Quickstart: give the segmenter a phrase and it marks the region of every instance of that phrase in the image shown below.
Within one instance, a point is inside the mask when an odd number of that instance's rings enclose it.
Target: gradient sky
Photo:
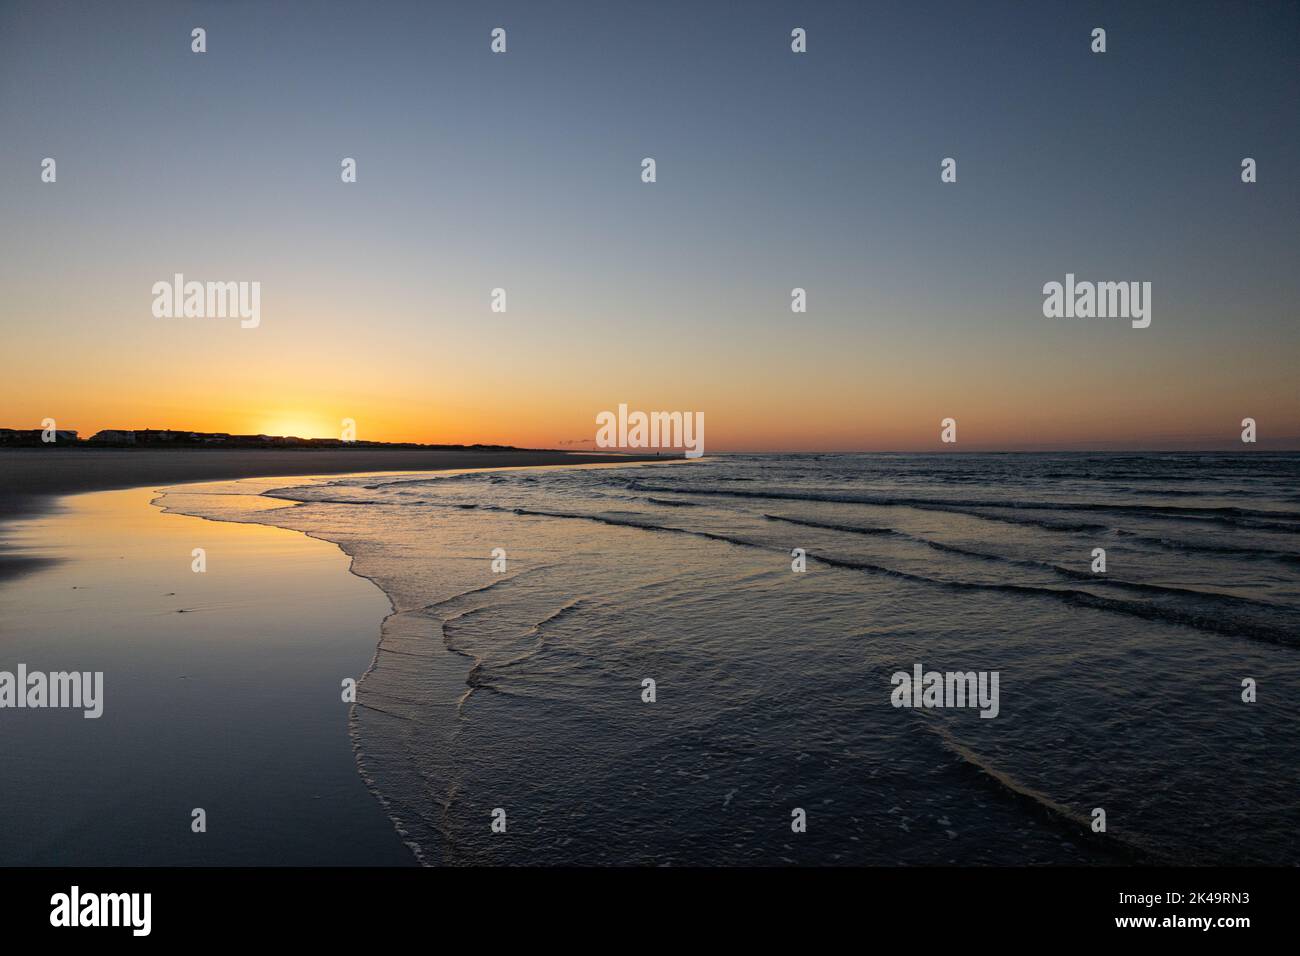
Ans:
[[[1300,185],[1300,4],[1288,3],[566,3],[0,2],[0,427],[160,427],[338,436],[340,419],[356,419],[359,439],[547,445],[594,437],[596,412],[627,402],[633,409],[704,411],[707,450],[940,450],[939,419],[958,419],[958,449],[1237,447],[1242,417],[1259,421],[1260,447],[1300,448]],[[151,286],[178,271],[190,279],[262,282],[262,327],[244,331],[235,320],[153,318]],[[1043,318],[1041,286],[1070,271],[1081,279],[1152,282],[1153,324]],[[790,313],[791,287],[808,289],[809,313]],[[493,56],[488,32],[506,27],[510,52]],[[789,52],[792,27],[808,29],[808,54]],[[1243,156],[1258,160],[1259,183],[1239,182]],[[1092,27],[1108,29],[1108,53],[1089,52]],[[190,53],[192,27],[208,29],[208,53]],[[358,183],[340,183],[342,157],[358,159]],[[958,159],[958,183],[938,181],[943,157]],[[494,286],[508,289],[508,313],[488,310]],[[39,181],[44,156],[58,160],[58,184]],[[639,181],[643,156],[657,159],[658,183]]]

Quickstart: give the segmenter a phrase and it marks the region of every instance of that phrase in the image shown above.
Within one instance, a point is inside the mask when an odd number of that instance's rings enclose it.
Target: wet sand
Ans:
[[[5,815],[0,865],[410,865],[414,860],[357,774],[340,682],[363,673],[373,655],[380,622],[391,608],[382,591],[348,572],[349,559],[331,544],[279,529],[166,514],[149,503],[158,495],[147,488],[73,496],[54,512],[15,523],[14,533],[23,543],[58,560],[0,588],[0,669],[100,671],[103,675],[103,716],[86,720],[80,710],[6,710],[0,724],[0,750],[10,771],[0,776],[0,803]],[[207,833],[192,832],[192,811],[206,810]],[[192,550],[205,548],[207,571],[192,571]]]
[[[389,471],[410,471],[656,460],[656,456],[635,457],[544,450],[438,449],[206,449],[63,448],[55,446],[42,448],[0,448],[0,581],[46,567],[50,558],[16,547],[4,522],[10,519],[41,514],[54,505],[57,497],[81,492],[253,477],[320,475]]]

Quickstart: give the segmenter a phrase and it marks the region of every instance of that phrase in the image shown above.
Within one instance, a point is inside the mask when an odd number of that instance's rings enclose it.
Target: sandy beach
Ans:
[[[550,450],[508,449],[409,449],[291,450],[245,449],[231,450],[192,448],[168,449],[63,448],[55,446],[44,448],[0,448],[0,580],[47,565],[49,557],[14,547],[3,522],[13,518],[41,514],[60,496],[93,491],[254,477],[320,475],[388,471],[413,471],[592,463],[640,460],[629,456],[574,453]]]
[[[374,654],[382,619],[393,609],[382,590],[349,572],[350,560],[337,546],[293,531],[165,513],[153,503],[164,486],[210,479],[598,462],[619,456],[573,456],[558,452],[391,451],[323,452],[68,450],[19,449],[0,456],[5,583],[0,584],[1,668],[104,673],[103,716],[87,721],[79,711],[17,710],[0,727],[0,748],[23,773],[0,778],[0,801],[11,838],[0,842],[0,865],[412,865],[416,860],[358,774],[341,683],[362,676]],[[207,570],[197,574],[192,568],[194,548],[204,548]],[[204,810],[206,832],[192,830],[194,810]]]

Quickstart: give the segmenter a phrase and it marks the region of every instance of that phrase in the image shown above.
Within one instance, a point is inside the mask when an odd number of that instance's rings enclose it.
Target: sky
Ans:
[[[1241,419],[1256,419],[1260,448],[1300,449],[1300,184],[1300,3],[1075,3],[630,3],[28,2],[0,1],[0,427],[169,428],[335,437],[350,418],[360,439],[589,447],[601,410],[703,411],[709,451],[1240,448]],[[1071,273],[1084,281],[1150,281],[1152,321],[1045,318],[1042,287]],[[155,317],[152,286],[178,273],[190,280],[260,282],[259,327],[226,318]],[[941,419],[957,420],[957,445],[940,444]],[[1241,158],[1256,159],[1258,182],[1241,183]],[[492,28],[506,28],[507,53],[490,51]],[[807,30],[807,53],[790,51],[792,28]],[[806,289],[807,313],[791,312],[792,288]],[[191,52],[192,28],[207,30],[207,52]],[[357,160],[357,182],[341,182],[342,158]],[[956,159],[957,182],[940,182],[940,162]],[[1090,52],[1094,27],[1106,29],[1106,53]],[[57,182],[41,182],[43,158],[57,160]],[[642,183],[642,158],[655,158],[657,182]],[[507,312],[491,311],[492,289],[506,289]]]

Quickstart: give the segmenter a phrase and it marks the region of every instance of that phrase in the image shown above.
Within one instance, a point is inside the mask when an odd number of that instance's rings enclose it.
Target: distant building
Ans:
[[[184,437],[182,433],[169,430],[142,429],[135,432],[135,439],[137,444],[151,444],[170,443],[180,440]]]
[[[132,430],[106,429],[98,432],[89,439],[92,443],[115,444],[136,444],[136,433]]]
[[[77,430],[58,430],[53,433],[54,442],[45,442],[41,440],[46,433],[43,429],[22,429],[0,428],[0,446],[46,446],[51,445],[117,447],[161,447],[181,449],[208,446],[220,446],[226,448],[298,448],[302,449],[339,448],[359,449],[366,448],[397,449],[474,449],[505,450],[511,446],[487,445],[436,445],[407,442],[347,441],[337,438],[302,438],[295,436],[239,435],[167,429],[102,429],[86,440],[80,439]]]
[[[7,445],[39,445],[44,444],[77,443],[78,432],[74,430],[55,430],[53,434],[53,442],[47,442],[43,439],[46,433],[43,429],[20,429],[0,428],[0,444]]]
[[[231,441],[232,437],[229,433],[206,433],[190,431],[184,431],[144,429],[137,430],[115,429],[105,429],[92,436],[90,441],[99,444],[145,444],[152,445],[165,444],[176,445],[223,444]],[[246,436],[251,440],[253,436]]]

